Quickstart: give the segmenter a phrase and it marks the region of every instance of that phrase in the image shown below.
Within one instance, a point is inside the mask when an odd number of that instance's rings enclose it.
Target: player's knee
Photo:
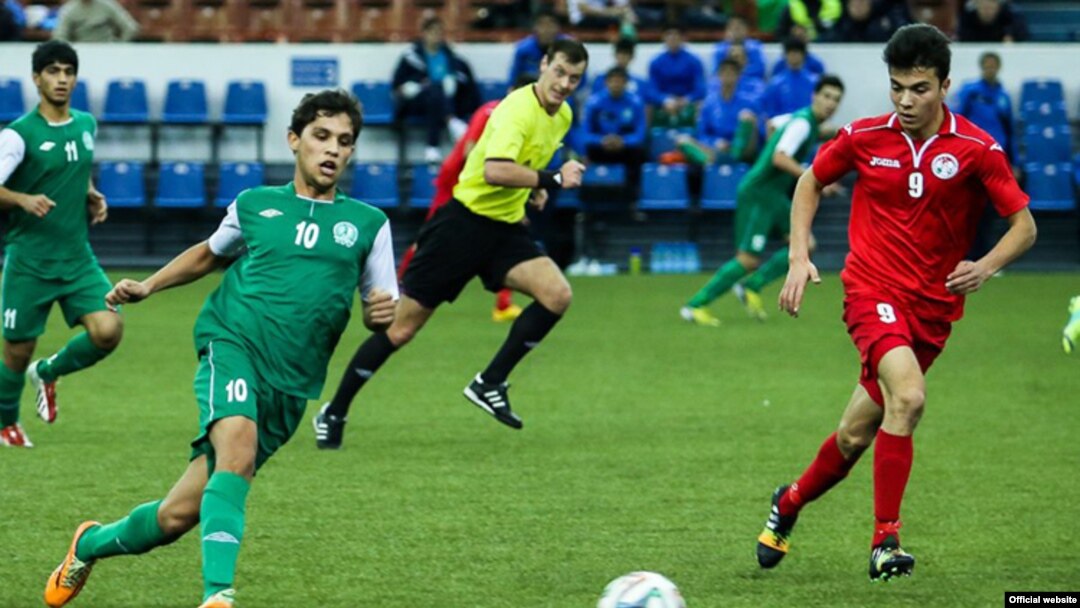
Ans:
[[[163,503],[159,509],[157,516],[158,524],[165,536],[178,538],[193,528],[199,523],[200,501],[190,501],[190,504],[171,503],[167,502]]]
[[[894,414],[907,420],[912,423],[916,422],[921,418],[925,404],[925,391],[919,387],[911,387],[902,389],[894,392],[891,399],[892,403],[888,404],[894,410]]]
[[[740,265],[748,272],[754,272],[760,265],[761,259],[757,256],[741,252],[736,255],[736,258]]]
[[[108,351],[114,350],[119,344],[123,335],[123,323],[121,318],[117,315],[113,315],[105,320],[100,321],[88,328],[88,333],[91,341],[97,348]]]
[[[837,445],[843,455],[847,458],[860,454],[870,446],[874,438],[875,432],[870,428],[865,425],[844,425],[842,424],[837,432]]]
[[[419,331],[419,327],[411,324],[394,322],[386,331],[386,335],[395,348],[401,348],[411,341]]]
[[[551,312],[561,315],[567,311],[571,304],[573,295],[572,290],[569,284],[564,281],[559,284],[553,286],[545,291],[542,298],[540,299],[540,303]]]
[[[30,360],[32,356],[32,350],[17,348],[5,348],[4,353],[4,364],[10,370],[16,373],[22,373],[26,371],[29,366]]]

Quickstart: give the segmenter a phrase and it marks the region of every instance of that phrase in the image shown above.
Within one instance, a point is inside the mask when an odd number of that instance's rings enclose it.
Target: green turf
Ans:
[[[590,608],[609,579],[637,568],[662,572],[679,584],[692,608],[743,606],[1000,606],[1004,590],[1079,590],[1080,571],[1074,528],[1080,497],[1077,471],[1080,464],[1080,357],[1063,355],[1059,341],[1068,298],[1080,288],[1079,276],[1010,273],[977,293],[929,379],[927,412],[916,436],[916,459],[904,511],[904,546],[919,559],[914,578],[875,586],[866,577],[872,506],[870,454],[845,483],[803,513],[789,558],[776,571],[760,572],[752,553],[774,486],[799,474],[836,422],[856,379],[858,358],[839,319],[840,286],[835,274],[810,292],[801,318],[752,322],[728,295],[713,307],[725,324],[714,330],[679,322],[677,309],[705,277],[623,277],[574,280],[575,301],[567,318],[513,376],[512,398],[526,425],[520,433],[497,424],[463,399],[459,392],[499,346],[507,328],[489,321],[491,297],[473,286],[456,305],[440,310],[419,339],[388,362],[356,402],[342,452],[317,452],[309,425],[262,470],[252,490],[238,576],[240,607]],[[183,469],[197,419],[190,386],[195,366],[190,327],[215,278],[127,307],[125,339],[118,353],[95,368],[61,381],[61,419],[51,428],[35,419],[29,390],[23,399],[23,421],[37,448],[0,451],[0,607],[38,607],[45,579],[65,551],[75,525],[84,519],[115,520],[140,502],[162,496]],[[197,537],[193,535],[143,557],[100,562],[75,607],[195,607],[201,591]],[[358,322],[350,327],[333,362],[327,395],[364,332]],[[56,312],[39,352],[53,352],[69,334]]]

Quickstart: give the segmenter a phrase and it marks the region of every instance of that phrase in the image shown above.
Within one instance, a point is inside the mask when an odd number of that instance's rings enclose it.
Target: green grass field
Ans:
[[[609,579],[637,568],[661,572],[679,584],[691,608],[830,606],[1001,606],[1004,590],[1080,590],[1080,561],[1070,539],[1080,503],[1080,357],[1063,355],[1059,338],[1068,297],[1080,291],[1080,275],[1009,274],[970,299],[967,314],[929,378],[927,412],[916,435],[916,460],[904,507],[904,546],[919,558],[914,578],[873,586],[865,576],[872,519],[871,453],[841,486],[803,512],[790,557],[775,571],[761,572],[752,553],[774,486],[798,475],[836,423],[857,378],[858,358],[840,320],[840,282],[834,274],[810,293],[800,320],[774,316],[764,325],[749,320],[729,295],[713,307],[725,324],[717,330],[690,326],[678,320],[677,309],[705,277],[629,277],[574,279],[575,301],[568,317],[513,375],[511,397],[526,426],[520,433],[500,426],[462,398],[461,389],[495,352],[507,329],[489,321],[491,297],[474,285],[455,305],[441,309],[419,339],[388,362],[355,403],[343,451],[318,452],[309,424],[260,472],[251,494],[238,578],[240,607],[590,608]],[[215,278],[126,309],[126,337],[117,354],[94,368],[61,381],[61,417],[52,428],[35,419],[30,391],[23,394],[23,423],[37,448],[0,451],[0,607],[39,607],[44,581],[65,551],[74,527],[83,519],[115,520],[140,502],[161,497],[184,468],[197,421],[191,386],[195,363],[190,337],[194,319]],[[202,592],[197,534],[148,555],[101,561],[75,608],[195,607]],[[365,334],[358,321],[350,327],[333,361],[325,394],[332,392],[343,366]],[[38,352],[51,353],[70,335],[56,311]]]

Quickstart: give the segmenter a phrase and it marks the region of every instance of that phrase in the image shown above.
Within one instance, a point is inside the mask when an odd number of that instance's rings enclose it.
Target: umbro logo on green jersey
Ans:
[[[56,146],[55,142],[49,141],[45,141],[39,146],[39,150],[43,152],[48,152]]]
[[[267,218],[272,218],[277,217],[283,215],[283,212],[276,209],[271,208],[263,211],[258,214],[261,216]]]

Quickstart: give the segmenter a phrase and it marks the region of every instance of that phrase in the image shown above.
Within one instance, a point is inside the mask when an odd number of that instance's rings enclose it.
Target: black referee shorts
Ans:
[[[488,291],[496,291],[503,287],[506,274],[519,263],[545,255],[524,225],[498,221],[473,213],[457,200],[453,199],[422,226],[418,235],[416,252],[402,279],[402,287],[405,294],[427,308],[434,308],[443,303],[454,301],[470,280],[478,275]]]

